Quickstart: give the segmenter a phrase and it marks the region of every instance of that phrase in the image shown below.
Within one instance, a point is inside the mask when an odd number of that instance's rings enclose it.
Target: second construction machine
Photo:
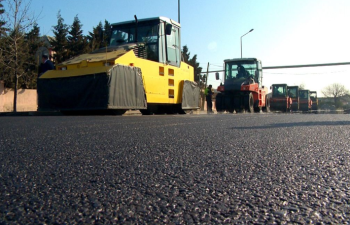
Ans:
[[[318,103],[317,92],[315,91],[310,91],[310,98],[312,102],[312,110],[318,110]]]
[[[267,96],[268,89],[262,85],[262,68],[261,61],[255,58],[239,58],[237,59],[232,59],[224,60],[224,75],[223,80],[224,84],[220,85],[217,90],[221,92],[216,95],[216,108],[219,113],[225,111],[232,113],[234,111],[238,112],[245,111],[252,113],[253,112],[258,112],[263,109],[269,112],[269,100]]]
[[[292,103],[292,99],[289,97],[288,92],[288,88],[287,84],[274,84],[271,86],[272,92],[272,96],[270,99],[270,106],[271,110],[277,111],[288,112],[290,111]]]
[[[310,91],[308,90],[299,90],[300,103],[299,101],[299,103],[301,112],[302,111],[307,111],[311,110],[312,106],[312,101],[310,97]]]
[[[294,111],[299,111],[299,86],[288,86],[288,94],[291,99],[292,99],[291,110]]]

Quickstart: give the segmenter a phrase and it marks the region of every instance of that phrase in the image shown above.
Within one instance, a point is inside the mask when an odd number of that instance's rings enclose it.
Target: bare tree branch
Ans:
[[[334,98],[334,103],[336,104],[340,97],[344,96],[349,94],[349,90],[346,89],[345,86],[337,83],[334,83],[324,88],[321,92],[325,97],[330,97]]]
[[[335,83],[326,87],[321,91],[324,96],[329,97],[335,97],[335,98],[343,96],[349,93],[349,91],[344,87],[346,86],[336,83]]]
[[[5,12],[7,18],[6,22],[7,30],[5,40],[6,44],[0,47],[1,52],[4,54],[5,58],[2,59],[0,63],[4,66],[4,68],[8,74],[6,75],[9,80],[14,80],[15,87],[14,98],[14,111],[16,111],[17,103],[17,97],[18,79],[25,75],[28,70],[24,66],[26,63],[27,57],[24,57],[26,53],[25,46],[25,38],[26,32],[36,24],[37,19],[39,15],[35,16],[34,12],[30,12],[31,0],[6,0],[7,8]]]

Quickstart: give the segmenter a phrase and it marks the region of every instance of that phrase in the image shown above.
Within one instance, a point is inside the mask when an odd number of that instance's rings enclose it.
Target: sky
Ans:
[[[251,29],[255,29],[242,38],[242,47],[243,57],[253,57],[261,60],[263,66],[274,66],[350,62],[350,0],[344,0],[238,0],[180,0],[181,45],[187,45],[192,56],[196,53],[198,61],[205,72],[209,62],[209,71],[222,70],[224,59],[241,58],[240,37]],[[105,20],[111,23],[133,20],[135,14],[140,19],[145,18],[163,16],[179,21],[178,14],[178,0],[101,0],[97,1],[87,0],[48,0],[44,1],[32,0],[31,5],[32,12],[39,16],[38,23],[42,35],[52,35],[52,27],[57,24],[57,13],[60,11],[65,23],[71,25],[76,14],[83,25],[84,34]],[[263,85],[269,87],[274,83],[286,83],[290,85],[298,85],[302,84],[308,89],[317,91],[320,96],[323,88],[333,83],[342,83],[350,90],[350,65],[343,66],[304,68],[292,69],[264,70]],[[209,75],[208,82],[215,87],[219,85],[220,81],[216,81],[214,73]]]

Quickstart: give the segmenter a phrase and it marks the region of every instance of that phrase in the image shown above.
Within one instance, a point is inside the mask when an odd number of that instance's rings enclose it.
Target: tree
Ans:
[[[60,10],[57,15],[57,25],[53,27],[54,39],[51,43],[52,46],[55,52],[54,57],[56,63],[60,63],[68,59],[67,49],[68,47],[67,35],[68,33],[68,27],[65,23],[64,25],[64,20],[61,15]]]
[[[299,90],[304,90],[305,88],[305,83],[304,85],[303,83],[299,85]]]
[[[2,76],[6,78],[5,84],[13,81],[14,87],[14,98],[13,111],[16,112],[17,110],[17,97],[18,79],[23,76],[26,72],[24,65],[27,63],[26,58],[27,51],[25,47],[25,32],[32,27],[35,23],[36,19],[34,15],[30,12],[31,1],[25,4],[22,0],[7,0],[7,6],[8,11],[5,12],[7,19],[6,21],[7,29],[3,42],[4,45],[0,46],[3,58],[0,63],[2,64],[4,73],[6,73]]]
[[[78,17],[78,15],[75,15],[73,23],[69,31],[68,42],[68,52],[69,58],[82,54],[85,50],[85,46],[86,42],[85,42],[82,29],[82,25]]]
[[[182,51],[183,61],[187,63],[188,63],[190,59],[190,53],[186,44],[185,47],[184,45]]]
[[[89,53],[91,50],[89,44],[89,40],[88,36],[83,36],[83,47],[84,45],[83,53]]]
[[[200,67],[198,62],[197,61],[197,55],[195,54],[191,59],[190,54],[190,53],[187,46],[183,46],[182,54],[183,56],[184,62],[189,64],[190,65],[194,68],[194,80],[198,82],[202,82],[203,81],[200,75],[202,71],[202,67]]]
[[[0,80],[3,80],[4,74],[4,67],[2,63],[1,62],[4,59],[3,50],[2,50],[4,46],[4,36],[6,33],[6,26],[5,28],[6,23],[4,19],[3,20],[3,15],[5,12],[2,2],[4,0],[0,0],[0,71]]]
[[[105,19],[103,38],[103,47],[104,47],[109,45],[112,33],[112,31],[111,24],[106,20]]]
[[[104,47],[103,44],[104,40],[103,39],[103,32],[104,34],[102,22],[99,22],[98,26],[94,27],[93,26],[93,31],[88,33],[90,34],[88,36],[90,50],[93,51],[102,47]]]
[[[333,97],[335,105],[338,105],[339,98],[348,94],[349,94],[349,91],[344,87],[346,86],[336,83],[334,83],[324,88],[321,92],[325,97]]]
[[[3,37],[3,36],[6,32],[6,26],[5,28],[6,23],[4,19],[3,20],[3,15],[5,12],[4,7],[2,3],[3,0],[0,0],[0,38]]]
[[[44,45],[43,41],[40,40],[40,29],[37,24],[34,24],[33,28],[25,36],[25,46],[24,46],[27,51],[26,58],[26,64],[24,64],[24,68],[27,72],[21,77],[19,81],[19,85],[23,88],[36,88],[36,80],[38,73],[38,66],[41,61],[40,62],[41,58],[36,58],[38,49]]]
[[[112,34],[112,30],[111,25],[106,19],[104,25],[102,25],[102,22],[98,22],[100,23],[95,27],[93,27],[93,31],[88,33],[90,34],[87,37],[86,35],[86,40],[88,43],[88,49],[89,51],[93,51],[104,47],[109,46]]]

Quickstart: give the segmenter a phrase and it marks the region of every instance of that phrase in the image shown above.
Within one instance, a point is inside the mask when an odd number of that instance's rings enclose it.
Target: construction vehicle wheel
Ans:
[[[122,115],[128,110],[120,109],[114,109],[116,110],[111,110],[111,113],[114,115]]]
[[[140,111],[142,115],[153,115],[153,114],[150,110],[146,109],[141,109]]]
[[[216,97],[215,104],[216,108],[218,112],[218,113],[224,111],[223,102],[224,104],[222,93],[218,93]]]
[[[263,109],[264,112],[270,112],[271,108],[270,110],[270,100],[266,95],[265,100],[266,98],[265,107]]]
[[[291,113],[292,111],[290,104],[288,108],[287,107],[287,112]]]
[[[193,114],[194,111],[190,109],[186,110],[182,110],[181,108],[181,112],[178,113],[181,114]]]
[[[248,112],[253,113],[254,111],[254,100],[253,95],[251,92],[249,95],[248,111]]]

